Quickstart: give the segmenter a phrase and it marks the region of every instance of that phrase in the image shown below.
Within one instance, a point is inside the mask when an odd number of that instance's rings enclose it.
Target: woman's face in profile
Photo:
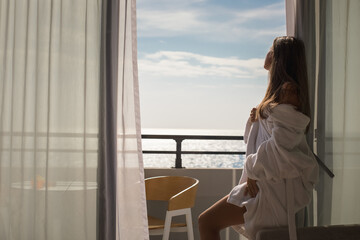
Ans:
[[[268,70],[270,69],[272,63],[273,53],[272,47],[267,54],[265,59],[264,66],[265,69]]]

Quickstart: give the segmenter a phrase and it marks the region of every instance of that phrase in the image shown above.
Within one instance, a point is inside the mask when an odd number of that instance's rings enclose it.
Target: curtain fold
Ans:
[[[149,238],[147,223],[147,215],[144,180],[144,174],[141,143],[138,77],[137,72],[136,0],[128,0],[110,1],[104,1],[103,28],[105,33],[102,40],[102,71],[101,88],[102,96],[101,101],[100,128],[102,133],[100,146],[99,170],[98,174],[99,178],[99,211],[98,227],[99,231],[98,239],[137,239],[141,240]]]
[[[326,136],[327,128],[331,125],[327,124],[333,121],[329,118],[327,121],[326,105],[334,105],[330,95],[326,93],[328,88],[332,85],[330,78],[330,73],[326,66],[327,62],[331,57],[332,51],[328,51],[327,46],[332,40],[327,35],[327,27],[328,29],[327,19],[331,19],[331,15],[329,11],[330,2],[326,1],[320,1],[319,8],[316,12],[319,20],[319,25],[318,32],[319,38],[317,44],[318,64],[318,82],[317,80],[318,87],[316,92],[317,96],[317,123],[316,121],[317,129],[317,135],[316,150],[318,155],[330,169],[333,169],[333,155],[324,153],[326,147],[328,152],[334,152],[329,148],[333,148],[325,142],[327,138]],[[317,187],[318,195],[317,213],[318,219],[318,225],[327,225],[331,224],[330,218],[331,214],[332,197],[333,181],[326,173],[320,170],[319,177],[319,183]]]
[[[312,120],[307,135],[307,141],[311,149],[316,150],[314,144],[316,123],[315,126],[317,112],[316,105],[315,92],[317,84],[316,66],[316,32],[315,9],[315,5],[316,1],[312,0],[299,1],[295,0],[286,0],[286,15],[287,35],[294,36],[304,41],[307,66],[309,94]],[[313,207],[311,203],[304,211],[297,213],[296,217],[297,227],[313,225]]]
[[[118,126],[117,145],[118,150],[117,161],[117,239],[149,239],[147,224],[147,215],[145,191],[142,152],[141,145],[139,99],[139,95],[137,65],[137,51],[136,12],[136,0],[120,0],[119,5],[119,43],[118,54],[119,52],[118,73],[118,115],[117,122]]]
[[[98,206],[97,213],[98,211],[97,225],[98,229],[97,234],[97,239],[116,239],[116,193],[117,143],[117,111],[118,107],[117,103],[118,91],[117,93],[118,79],[118,44],[119,12],[119,2],[115,0],[111,1],[104,0],[102,7],[101,61],[100,86],[100,102],[99,127],[100,131],[99,138],[99,154],[98,181],[99,185]]]

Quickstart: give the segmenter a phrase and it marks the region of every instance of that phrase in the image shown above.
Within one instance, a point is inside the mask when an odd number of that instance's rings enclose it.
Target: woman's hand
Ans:
[[[252,122],[253,122],[257,121],[256,117],[256,113],[257,109],[255,108],[254,107],[251,111],[250,115],[251,121]]]
[[[255,180],[248,178],[247,181],[247,186],[244,193],[245,195],[245,196],[249,194],[252,198],[256,197],[257,193],[258,195],[259,189],[256,183],[256,180]]]

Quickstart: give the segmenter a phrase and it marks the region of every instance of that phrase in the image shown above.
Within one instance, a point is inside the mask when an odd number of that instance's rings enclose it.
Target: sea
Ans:
[[[182,154],[182,166],[186,168],[243,168],[245,159],[245,155],[210,155],[188,154]],[[182,151],[246,151],[246,146],[243,140],[184,140],[182,143]],[[199,135],[222,136],[243,136],[243,132],[238,130],[231,130],[227,129],[223,130],[215,129],[152,129],[146,128],[142,130],[142,134],[173,135]],[[170,168],[175,166],[175,154],[143,154],[144,164],[144,168]],[[142,139],[142,150],[163,150],[176,151],[176,143],[174,140],[150,139]]]

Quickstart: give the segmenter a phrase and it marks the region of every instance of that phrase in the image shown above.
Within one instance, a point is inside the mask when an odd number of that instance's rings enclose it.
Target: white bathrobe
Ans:
[[[305,130],[310,120],[307,116],[296,110],[294,106],[287,104],[280,104],[273,108],[266,119],[260,119],[252,124],[249,118],[245,131],[244,139],[247,144],[246,161],[244,166],[244,170],[239,183],[230,193],[228,202],[241,207],[245,206],[247,210],[244,216],[244,224],[232,227],[236,230],[252,240],[254,239],[258,230],[271,227],[284,226],[289,226],[290,240],[296,240],[295,213],[309,204],[314,186],[318,178],[318,166],[316,160],[305,139]],[[248,177],[257,181],[259,191],[254,199],[244,195],[246,185],[246,181]]]

